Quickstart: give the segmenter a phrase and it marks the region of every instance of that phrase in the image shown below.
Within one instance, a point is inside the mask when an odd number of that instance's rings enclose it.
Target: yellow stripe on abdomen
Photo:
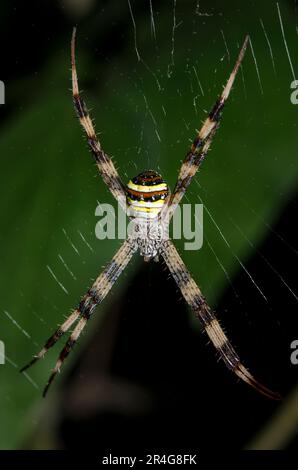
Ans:
[[[126,188],[127,196],[127,200],[130,215],[134,216],[155,217],[160,211],[164,204],[169,192],[167,184],[158,173],[152,170],[148,170],[141,173],[129,181]]]
[[[127,185],[128,188],[138,192],[145,193],[147,193],[159,191],[167,191],[168,189],[168,187],[166,183],[162,183],[150,186],[145,184],[146,185],[141,185],[135,184],[130,180],[128,184]]]

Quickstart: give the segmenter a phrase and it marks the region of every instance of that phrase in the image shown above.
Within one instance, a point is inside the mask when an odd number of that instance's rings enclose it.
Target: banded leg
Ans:
[[[78,80],[76,68],[75,55],[75,45],[76,29],[74,27],[71,44],[71,56],[72,78],[72,89],[74,106],[80,122],[86,133],[89,146],[94,157],[100,173],[105,183],[115,198],[124,210],[126,209],[126,194],[124,186],[121,181],[117,171],[110,157],[102,150],[101,145],[97,138],[93,124],[84,101],[80,95],[78,84]]]
[[[43,397],[45,397],[47,393],[50,386],[58,372],[60,372],[60,369],[63,363],[68,356],[71,351],[76,343],[80,335],[87,323],[91,315],[92,311],[91,310],[88,312],[86,311],[80,319],[74,330],[70,336],[61,352],[54,368],[43,391]]]
[[[194,281],[172,242],[169,240],[164,242],[161,254],[165,261],[183,296],[201,322],[203,327],[211,341],[219,353],[226,366],[236,374],[241,379],[263,394],[272,399],[280,399],[280,395],[272,391],[257,381],[242,364],[238,355],[226,336],[214,314],[208,305],[199,288]]]
[[[77,320],[80,315],[80,310],[76,309],[66,320],[63,324],[59,326],[57,330],[52,334],[43,347],[39,353],[33,357],[33,359],[20,370],[21,373],[25,371],[33,365],[40,359],[44,357],[44,356],[51,347],[55,345],[55,344],[73,324]]]
[[[169,219],[170,218],[178,205],[197,171],[205,157],[208,151],[214,136],[218,128],[223,108],[228,97],[232,87],[239,68],[244,56],[249,37],[247,36],[241,49],[237,60],[233,70],[220,96],[217,100],[200,130],[194,140],[191,147],[184,160],[181,167],[176,185],[167,205],[163,210],[163,213],[168,215]]]
[[[128,264],[133,254],[136,250],[135,244],[128,238],[122,245],[116,254],[90,288],[82,299],[78,307],[54,333],[47,341],[39,353],[25,366],[20,370],[23,372],[44,356],[47,352],[80,317],[80,319],[74,331],[71,335],[60,355],[56,366],[47,385],[45,393],[62,363],[66,358],[77,340],[77,328],[85,324],[92,314],[95,307],[102,302],[122,272]]]

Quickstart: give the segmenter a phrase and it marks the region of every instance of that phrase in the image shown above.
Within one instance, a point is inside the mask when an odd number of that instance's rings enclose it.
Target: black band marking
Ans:
[[[218,99],[209,114],[209,118],[214,122],[218,122],[220,119],[221,115],[225,102],[220,99]]]

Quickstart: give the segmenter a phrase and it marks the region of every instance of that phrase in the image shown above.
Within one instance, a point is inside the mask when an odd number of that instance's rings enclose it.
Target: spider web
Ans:
[[[291,82],[296,79],[295,53],[297,37],[294,21],[289,23],[289,14],[284,3],[276,2],[272,15],[254,14],[249,30],[250,38],[249,47],[227,107],[223,114],[221,127],[201,171],[185,197],[185,202],[204,203],[204,246],[201,253],[184,253],[184,258],[195,278],[199,278],[204,293],[210,302],[215,304],[229,283],[236,297],[242,297],[234,284],[234,277],[238,271],[243,271],[248,283],[270,308],[271,294],[247,265],[251,254],[259,256],[276,278],[283,296],[297,300],[297,290],[275,264],[275,256],[267,257],[258,251],[261,241],[271,233],[277,239],[281,250],[288,249],[296,261],[297,249],[281,234],[276,232],[274,225],[283,207],[296,188],[298,174],[295,154],[294,135],[297,130],[293,118],[294,104],[290,103]],[[238,20],[241,13],[220,11],[205,2],[188,2],[184,9],[180,0],[173,0],[167,15],[153,0],[149,0],[146,14],[141,16],[135,1],[127,0],[127,13],[130,17],[130,28],[127,32],[129,48],[127,65],[115,62],[112,56],[106,59],[107,63],[113,63],[104,89],[116,89],[122,78],[127,84],[126,95],[121,99],[119,90],[114,103],[112,93],[107,100],[105,112],[113,116],[102,131],[105,148],[111,148],[119,167],[120,174],[128,178],[144,168],[157,168],[166,178],[168,174],[172,188],[180,164],[200,123],[206,116],[231,71],[245,32],[239,27],[239,35],[229,31],[229,22]],[[38,350],[58,322],[62,321],[75,304],[81,286],[90,284],[90,273],[98,272],[115,250],[116,242],[95,260],[101,244],[94,236],[96,198],[87,203],[89,188],[85,188],[83,207],[77,214],[82,217],[76,227],[68,218],[68,225],[53,227],[57,256],[49,256],[43,267],[43,288],[47,283],[51,286],[49,294],[41,294],[40,309],[28,304],[27,312],[38,326],[36,330],[12,304],[3,308],[2,329],[12,330],[15,337],[23,336],[21,343],[23,350],[16,351],[11,343],[6,344],[6,359],[9,367],[16,369],[24,363],[24,358]],[[271,156],[277,171],[281,168],[282,148],[287,153],[285,167],[290,168],[281,174],[279,188],[273,187],[278,177],[265,172],[266,165],[261,163],[271,130],[277,129],[276,118],[267,113],[266,107],[275,95],[282,95],[276,106],[283,100],[287,102],[286,113],[278,118],[281,146]],[[40,376],[37,371],[24,375],[29,387],[39,388]],[[264,197],[272,191],[275,195],[268,204],[253,197],[261,183]],[[264,134],[264,140],[253,138],[253,122],[260,117],[260,135]],[[247,153],[248,146],[255,164],[245,166],[241,152]],[[223,185],[221,192],[216,189],[227,173],[229,181],[241,181],[233,186]],[[292,144],[288,150],[284,143],[283,132],[287,137],[292,135]],[[261,173],[262,178],[244,172],[253,168]],[[124,290],[129,274],[125,274],[120,284]],[[124,129],[130,135],[125,139],[120,138]],[[203,260],[198,270],[196,258]],[[204,47],[208,38],[208,57]],[[98,187],[98,180],[94,181],[91,188]],[[93,168],[89,171],[88,178],[95,173]],[[26,297],[23,292],[16,292],[17,296]],[[46,364],[53,364],[52,354]],[[145,41],[146,33],[150,34],[150,41]],[[179,249],[183,250],[182,241],[178,242]],[[258,147],[251,148],[252,140]],[[249,104],[256,95],[254,105]],[[175,121],[174,133],[170,130]],[[127,125],[122,124],[127,117]]]

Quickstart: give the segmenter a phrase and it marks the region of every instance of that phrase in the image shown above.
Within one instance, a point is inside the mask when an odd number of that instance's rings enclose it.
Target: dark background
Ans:
[[[293,448],[297,442],[297,365],[290,364],[291,342],[297,338],[296,258],[297,254],[297,107],[290,102],[292,74],[282,36],[276,2],[212,2],[152,1],[155,29],[154,35],[149,1],[130,1],[136,25],[137,50],[142,60],[138,61],[130,12],[126,1],[1,2],[1,77],[6,87],[6,104],[1,106],[1,274],[1,339],[6,345],[6,364],[1,366],[1,410],[0,443],[1,449],[114,448],[124,444],[138,450],[188,447],[192,449]],[[227,79],[246,33],[251,34],[254,56],[249,48],[210,154],[189,192],[187,202],[204,202],[204,246],[199,252],[183,251],[183,240],[175,243],[246,365],[259,380],[284,395],[281,403],[271,402],[235,379],[224,367],[194,321],[163,264],[145,265],[137,258],[102,305],[46,400],[41,400],[41,390],[54,363],[59,346],[29,373],[39,389],[17,372],[69,312],[119,246],[119,240],[96,240],[94,229],[97,220],[94,214],[97,202],[113,202],[100,180],[71,107],[69,50],[72,25],[78,24],[77,55],[79,78],[105,150],[114,157],[124,181],[148,166],[160,170],[173,189],[179,165],[196,131]],[[295,1],[278,2],[294,70],[297,64],[297,11]],[[54,272],[69,294],[56,283],[47,267]],[[73,273],[66,270],[61,257]]]

